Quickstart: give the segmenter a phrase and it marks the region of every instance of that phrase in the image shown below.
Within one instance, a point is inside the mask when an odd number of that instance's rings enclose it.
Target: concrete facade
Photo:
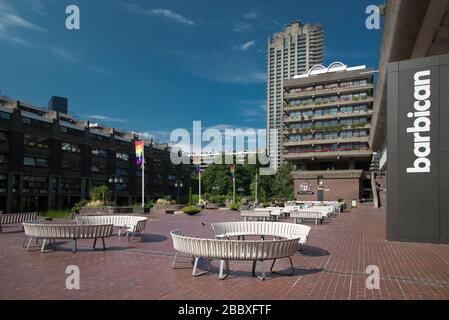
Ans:
[[[297,170],[295,186],[299,188],[308,179],[314,187],[320,177],[324,177],[324,195],[315,194],[311,195],[298,194],[298,190],[295,190],[295,197],[302,196],[310,200],[335,200],[342,199],[347,200],[360,199],[371,200],[373,192],[368,175],[362,173],[369,171],[373,154],[369,147],[368,143],[371,121],[373,98],[373,70],[364,66],[350,68],[338,61],[327,68],[321,66],[317,66],[311,69],[309,73],[295,77],[284,82],[284,130],[283,135],[284,159],[296,165]],[[308,175],[305,180],[300,176]],[[358,176],[353,176],[356,170]]]
[[[277,33],[268,39],[267,64],[267,103],[266,107],[267,115],[267,145],[271,158],[271,166],[276,169],[280,167],[284,162],[282,150],[283,146],[282,134],[283,128],[283,86],[284,80],[292,78],[296,75],[305,73],[315,65],[322,64],[324,56],[324,37],[322,27],[318,24],[314,25],[304,24],[298,21],[287,25],[284,32]]]

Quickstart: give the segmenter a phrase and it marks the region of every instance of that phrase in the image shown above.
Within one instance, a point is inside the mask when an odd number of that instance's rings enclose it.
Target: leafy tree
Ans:
[[[103,185],[101,186],[95,187],[90,190],[90,199],[93,201],[100,201],[105,204],[105,200],[106,194],[110,192],[108,187]]]

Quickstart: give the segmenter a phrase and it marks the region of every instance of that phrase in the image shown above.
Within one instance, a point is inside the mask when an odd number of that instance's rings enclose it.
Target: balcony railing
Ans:
[[[313,88],[297,91],[299,90],[290,90],[290,92],[286,93],[285,98],[295,98],[314,95],[323,95],[331,93],[335,93],[336,90],[340,90],[340,92],[347,92],[355,90],[365,90],[372,89],[374,85],[370,84],[364,84],[366,85],[341,86],[337,86],[330,88],[325,88],[319,89]]]
[[[344,98],[331,100],[327,102],[322,102],[306,103],[295,105],[292,104],[284,105],[284,111],[288,112],[291,111],[297,111],[305,109],[323,108],[325,107],[339,105],[347,105],[359,103],[363,102],[368,103],[373,101],[373,97],[369,96],[365,97],[363,97],[356,99],[354,98],[350,99]]]

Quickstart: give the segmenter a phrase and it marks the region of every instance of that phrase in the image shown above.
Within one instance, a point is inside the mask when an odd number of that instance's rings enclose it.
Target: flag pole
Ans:
[[[142,162],[141,166],[142,174],[142,208],[146,207],[145,206],[145,180],[144,176],[145,168],[145,162],[144,149],[144,145],[143,143],[142,150]]]
[[[199,203],[200,205],[202,201],[201,196],[202,192],[201,187],[201,166],[199,166]]]

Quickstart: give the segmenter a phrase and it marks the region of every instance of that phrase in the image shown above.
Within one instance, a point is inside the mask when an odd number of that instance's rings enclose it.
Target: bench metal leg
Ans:
[[[106,251],[105,239],[103,237],[102,239],[103,251]]]
[[[94,239],[93,249],[95,249],[96,248],[97,238]]]
[[[44,239],[42,245],[41,249],[41,253],[43,253],[44,252],[47,239]]]
[[[193,269],[192,274],[193,277],[196,277],[204,275],[209,273],[210,271],[210,260],[208,259],[207,258],[208,270],[200,273],[195,272],[197,271],[198,264],[201,257],[196,257],[195,260]]]
[[[174,258],[173,262],[172,263],[172,269],[175,269],[175,266],[178,255],[178,252],[176,252]]]
[[[73,246],[72,253],[76,253],[77,249],[77,241],[75,238],[73,241]]]
[[[290,274],[287,275],[289,276],[294,276],[295,274],[295,269],[294,269],[291,257],[288,257],[288,260],[289,258],[292,273]],[[270,270],[272,273],[277,274],[284,275],[278,272],[274,271],[273,272],[273,268],[277,260],[278,259],[275,259],[272,264]]]
[[[33,239],[33,238],[30,237],[27,245],[26,249],[29,250],[29,248]]]
[[[227,260],[221,260],[220,263],[219,275],[219,279],[222,280],[226,279],[229,275],[229,261]],[[226,274],[224,273],[224,269],[226,266]]]
[[[0,234],[2,234],[3,233],[1,223],[0,226]]]
[[[266,280],[265,264],[266,263],[262,260],[259,261],[262,262],[262,269],[261,276],[256,276],[255,269],[256,269],[256,265],[258,261],[257,260],[253,262],[253,266],[252,271],[253,277],[256,277],[261,280]]]

